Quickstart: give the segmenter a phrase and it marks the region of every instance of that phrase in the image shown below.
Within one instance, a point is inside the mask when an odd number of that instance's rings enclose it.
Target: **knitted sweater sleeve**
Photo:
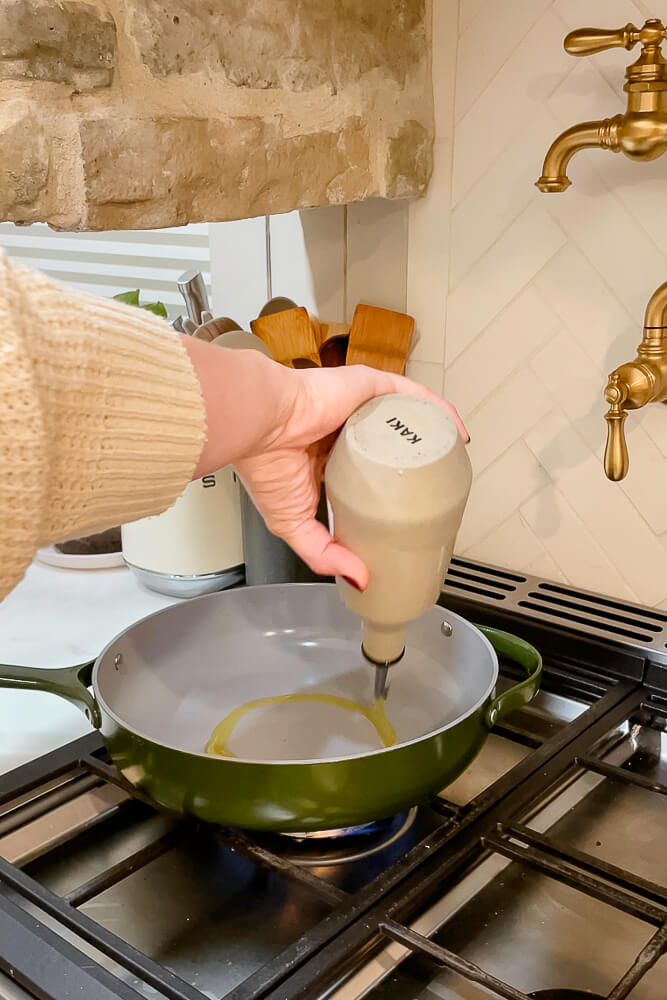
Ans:
[[[179,338],[164,321],[143,310],[80,293],[7,260],[0,249],[0,599],[19,582],[38,548],[48,542],[87,534],[165,510],[178,498],[194,472],[205,438],[205,411],[198,380]]]

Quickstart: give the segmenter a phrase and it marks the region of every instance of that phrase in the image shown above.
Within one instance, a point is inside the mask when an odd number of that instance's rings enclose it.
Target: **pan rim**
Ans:
[[[496,651],[486,635],[459,614],[443,608],[443,613],[475,631],[481,643],[489,652],[493,669],[491,682],[477,701],[462,715],[443,726],[410,740],[357,754],[330,757],[306,758],[280,760],[256,758],[226,757],[212,753],[190,750],[160,741],[129,725],[110,707],[100,692],[97,679],[103,660],[120,638],[145,621],[169,612],[181,604],[169,606],[146,615],[114,637],[101,651],[94,664],[91,681],[95,697],[102,711],[113,719],[118,726],[146,742],[165,749],[199,759],[218,761],[224,763],[264,766],[317,766],[360,761],[393,753],[435,738],[467,720],[483,706],[494,691],[499,676],[499,666]],[[305,583],[264,584],[234,588],[227,591],[219,591],[187,600],[187,605],[200,601],[209,601],[223,594],[249,590],[255,591],[279,588],[334,588],[335,584],[314,582]],[[440,607],[434,603],[433,608]]]

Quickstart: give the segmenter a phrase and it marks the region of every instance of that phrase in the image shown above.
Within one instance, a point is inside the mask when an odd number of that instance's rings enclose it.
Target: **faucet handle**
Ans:
[[[610,480],[619,481],[626,477],[629,467],[629,457],[624,432],[624,424],[627,414],[624,407],[628,394],[628,387],[621,379],[619,373],[615,372],[610,375],[607,387],[605,391],[605,399],[610,405],[610,409],[605,415],[608,427],[607,440],[604,457],[604,465],[605,473]]]
[[[662,22],[658,19],[651,19],[646,21],[640,30],[632,22],[619,29],[608,29],[586,28],[574,30],[567,35],[564,41],[564,46],[567,52],[576,56],[583,56],[596,53],[613,47],[623,47],[630,51],[638,41],[645,46],[660,46],[662,42],[667,36],[667,32]]]
[[[628,23],[626,26],[617,30],[613,29],[584,28],[575,30],[569,33],[564,40],[564,46],[567,52],[573,55],[582,56],[591,54],[615,47],[623,47],[629,50],[634,46],[639,36],[638,30],[632,23]]]

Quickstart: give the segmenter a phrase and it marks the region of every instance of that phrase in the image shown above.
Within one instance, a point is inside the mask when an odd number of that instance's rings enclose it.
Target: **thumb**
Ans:
[[[335,541],[325,526],[313,518],[301,524],[292,534],[282,536],[298,556],[306,562],[313,571],[321,575],[343,576],[360,590],[365,590],[369,582],[369,571],[363,562],[349,550]]]

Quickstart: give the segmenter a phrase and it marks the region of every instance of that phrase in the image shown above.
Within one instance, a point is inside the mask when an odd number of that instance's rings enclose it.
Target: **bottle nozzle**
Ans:
[[[362,642],[362,653],[365,659],[375,668],[374,695],[376,700],[382,699],[386,700],[388,691],[389,667],[395,665],[403,658],[405,651],[404,647],[398,656],[391,660],[378,661],[368,654]]]
[[[388,692],[388,665],[376,666],[375,669],[374,692],[375,701],[382,700],[386,700]]]

